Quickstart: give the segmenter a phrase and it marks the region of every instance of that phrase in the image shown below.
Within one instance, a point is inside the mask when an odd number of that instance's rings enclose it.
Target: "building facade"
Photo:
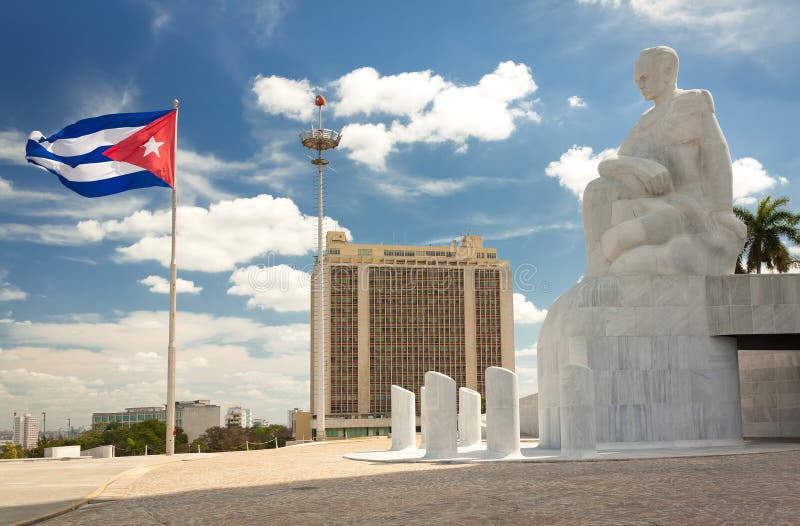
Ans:
[[[303,441],[310,440],[312,436],[312,415],[310,412],[302,411],[298,408],[295,408],[288,411],[287,427],[290,431],[293,438],[298,441]]]
[[[190,443],[197,438],[209,428],[220,426],[221,406],[211,404],[210,400],[196,400],[192,401],[176,401],[176,427],[181,428],[187,435]],[[166,424],[166,410],[164,406],[129,407],[119,412],[101,412],[92,414],[92,427],[96,429],[104,429],[109,423],[116,422],[126,427],[149,420],[156,420]]]
[[[466,236],[458,243],[440,246],[404,246],[353,244],[347,242],[345,232],[328,232],[325,259],[325,391],[327,436],[332,437],[386,434],[390,427],[391,398],[390,387],[395,384],[418,393],[426,371],[437,371],[453,378],[457,384],[484,393],[484,370],[490,366],[501,366],[514,370],[512,274],[507,261],[498,259],[496,249],[484,248],[481,236]],[[314,308],[315,295],[312,289],[311,330],[311,412],[315,414],[314,397],[317,381],[314,370],[318,316]]]
[[[130,427],[137,423],[143,422],[149,420],[156,420],[166,423],[166,411],[164,406],[145,406],[143,407],[137,407],[125,408],[124,411],[114,412],[97,412],[92,414],[92,427],[96,429],[104,429],[109,424],[115,422],[120,424],[124,427]]]
[[[201,435],[205,433],[207,429],[214,427],[220,427],[221,407],[218,405],[211,404],[210,400],[195,400],[193,401],[182,401],[176,402],[176,427],[180,427],[186,434],[190,443]]]
[[[14,416],[12,442],[26,449],[32,449],[37,446],[39,434],[39,419],[38,415],[25,414],[19,415],[15,413]]]
[[[252,427],[252,413],[250,409],[239,406],[229,407],[226,413],[225,421],[226,427],[239,427],[248,428]]]

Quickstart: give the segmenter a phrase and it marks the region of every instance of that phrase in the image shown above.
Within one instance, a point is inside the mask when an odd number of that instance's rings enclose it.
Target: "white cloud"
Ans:
[[[528,65],[506,61],[498,64],[497,68],[472,85],[456,85],[429,71],[405,72],[395,75],[381,76],[374,68],[366,67],[357,69],[332,82],[337,100],[330,101],[335,115],[350,117],[356,115],[393,117],[392,122],[353,122],[343,128],[340,148],[348,151],[349,158],[379,171],[386,170],[386,158],[400,144],[453,142],[456,153],[466,153],[468,140],[495,141],[507,139],[521,121],[539,122],[541,118],[533,108],[534,101],[528,98],[538,89]],[[259,107],[269,114],[282,115],[307,123],[312,120],[314,88],[307,79],[296,80],[275,76],[258,76],[252,85]]]
[[[301,121],[305,124],[310,124],[314,117],[314,108],[315,92],[318,88],[313,87],[307,79],[293,80],[273,75],[266,77],[258,75],[253,82],[252,89],[257,98],[257,106],[270,115],[282,115],[288,118]]]
[[[517,349],[515,352],[515,358],[519,359],[524,358],[537,356],[537,347],[534,343],[534,345],[521,349]]]
[[[170,281],[160,276],[150,275],[138,282],[144,285],[150,287],[150,292],[161,294],[169,294],[170,290]],[[176,278],[176,293],[182,293],[197,294],[203,290],[203,287],[196,286],[193,281]]]
[[[607,6],[618,7],[622,4],[622,0],[576,0],[580,4],[591,4]]]
[[[508,138],[515,129],[516,121],[524,119],[538,121],[540,116],[528,108],[518,104],[538,89],[528,66],[509,61],[500,63],[494,72],[483,76],[475,86],[450,86],[439,92],[433,100],[431,110],[413,115],[407,125],[396,121],[392,125],[392,131],[398,143],[410,143],[417,142],[436,143],[450,141],[460,145],[470,138],[486,141],[496,141]]]
[[[47,409],[48,423],[71,416],[74,423],[87,425],[91,412],[120,410],[126,407],[163,404],[166,390],[166,347],[168,335],[168,312],[139,311],[122,314],[105,322],[26,323],[9,320],[3,324],[3,351],[0,355],[0,385],[5,391],[0,394],[0,411],[9,414],[13,409],[37,412]],[[287,407],[308,407],[308,324],[267,326],[245,318],[227,317],[178,311],[177,352],[178,360],[177,393],[179,399],[209,398],[210,393],[221,391],[212,401],[224,407],[237,400],[253,408],[256,415],[282,422]],[[251,398],[245,394],[259,388],[270,395]]]
[[[25,147],[28,135],[16,130],[0,130],[0,162],[5,162],[22,165],[28,163],[25,159]]]
[[[436,197],[450,195],[466,188],[484,183],[499,184],[505,182],[501,179],[482,177],[467,177],[459,179],[434,179],[419,177],[404,177],[396,174],[391,178],[376,182],[376,187],[378,191],[388,196],[398,199],[408,199],[423,196]]]
[[[0,226],[0,240],[31,242],[52,245],[74,245],[85,244],[87,241],[86,237],[77,230],[74,226],[70,226],[47,224],[34,225],[30,224],[8,223],[2,223]]]
[[[8,301],[25,300],[27,297],[27,293],[7,283],[3,283],[5,284],[0,285],[0,301]]]
[[[734,161],[732,166],[733,174],[733,193],[734,203],[740,205],[745,205],[754,204],[757,200],[756,195],[761,193],[768,189],[773,187],[779,182],[782,184],[787,184],[788,180],[782,177],[777,179],[769,175],[759,161],[750,157],[745,157]]]
[[[74,112],[69,120],[77,120],[95,116],[130,111],[134,111],[140,92],[137,86],[131,82],[125,85],[121,85],[115,81],[109,81],[101,75],[79,76],[70,88],[70,94],[74,102]]]
[[[373,67],[361,67],[341,77],[333,83],[339,97],[338,103],[334,106],[334,115],[346,117],[361,113],[368,116],[374,113],[385,113],[390,115],[409,116],[420,113],[444,88],[453,86],[439,75],[435,75],[429,70],[417,72],[406,72],[395,75],[382,76]]]
[[[231,295],[250,296],[247,302],[247,306],[253,308],[270,309],[280,312],[287,312],[308,311],[310,303],[310,274],[285,265],[269,266],[252,266],[236,269],[228,280],[234,285],[228,289],[227,293]]]
[[[4,268],[0,268],[0,301],[23,300],[27,298],[27,293],[18,289],[18,288],[5,281],[5,279],[8,273]]]
[[[157,32],[163,28],[169,22],[171,18],[169,14],[163,11],[155,12],[151,22],[151,27],[154,32]]]
[[[87,199],[74,194],[62,187],[54,176],[42,174],[52,179],[53,186],[59,191],[47,192],[19,189],[10,181],[0,177],[0,200],[6,212],[18,215],[41,217],[96,218],[104,218],[133,212],[143,207],[147,202],[146,198],[130,193],[119,194],[99,199]],[[46,203],[46,206],[31,206],[31,203]]]
[[[234,2],[231,4],[239,9],[241,13],[245,16],[253,35],[261,42],[268,41],[275,35],[291,4],[285,0],[262,0],[258,2]]]
[[[386,167],[386,159],[391,151],[395,149],[396,139],[392,131],[387,130],[385,123],[369,124],[352,123],[345,126],[342,130],[341,147],[348,150],[348,159],[364,164],[377,171],[384,171]]]
[[[621,10],[633,16],[638,23],[644,22],[652,26],[684,31],[695,41],[701,37],[712,49],[729,50],[733,49],[748,52],[775,45],[785,44],[796,41],[800,33],[795,22],[800,12],[797,5],[780,0],[765,0],[758,2],[747,0],[705,0],[701,2],[694,0],[592,0],[578,0],[578,4],[597,4]],[[630,20],[621,19],[620,23],[634,23]]]
[[[585,108],[587,105],[585,101],[581,97],[577,96],[570,96],[568,99],[568,103],[570,107],[577,108]]]
[[[501,231],[491,232],[484,234],[484,240],[503,240],[527,236],[545,231],[560,230],[566,231],[582,229],[582,225],[575,223],[554,223],[550,224],[544,224],[521,227],[517,227]]]
[[[294,202],[287,198],[276,198],[263,194],[255,197],[221,201],[206,207],[178,207],[178,256],[180,269],[213,272],[231,270],[238,264],[245,263],[262,254],[304,255],[315,248],[316,217],[303,215]],[[77,228],[87,241],[99,241],[105,239],[138,239],[135,243],[117,248],[117,260],[122,261],[138,261],[155,260],[168,268],[171,254],[171,213],[168,209],[156,212],[141,210],[120,220],[98,221],[92,220],[80,222]],[[326,218],[326,229],[346,230],[331,218]]]
[[[543,322],[547,313],[547,309],[538,309],[532,302],[528,301],[524,295],[520,293],[513,293],[513,299],[514,321],[517,324],[534,324]]]
[[[515,372],[517,373],[519,382],[520,396],[526,396],[533,393],[538,392],[537,361],[537,348],[535,343],[527,347],[515,351]]]
[[[597,167],[601,161],[616,154],[617,148],[606,149],[595,155],[591,147],[575,145],[560,156],[560,160],[550,162],[545,170],[546,176],[557,178],[560,185],[571,191],[582,200],[584,190],[590,181],[598,177]]]

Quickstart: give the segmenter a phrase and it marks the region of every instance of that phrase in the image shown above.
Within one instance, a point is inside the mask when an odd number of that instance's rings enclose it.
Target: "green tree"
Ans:
[[[256,448],[274,448],[276,438],[280,447],[284,446],[286,441],[291,435],[290,430],[284,426],[277,424],[255,427],[248,429],[249,441],[256,444]]]
[[[201,451],[227,451],[244,450],[249,439],[249,434],[247,430],[241,427],[213,427],[206,430],[206,433],[200,436],[197,440],[201,445]]]
[[[761,273],[762,265],[771,270],[776,270],[782,273],[788,271],[790,267],[800,265],[800,261],[792,257],[783,240],[788,240],[795,244],[800,244],[800,229],[798,225],[800,221],[800,214],[793,213],[785,208],[789,201],[789,197],[781,197],[774,199],[769,195],[759,202],[755,214],[744,208],[739,206],[734,207],[734,212],[737,216],[747,227],[747,238],[743,249],[737,260],[736,273]]]
[[[18,458],[19,452],[15,443],[10,443],[5,446],[3,453],[0,455],[0,459],[14,459]]]

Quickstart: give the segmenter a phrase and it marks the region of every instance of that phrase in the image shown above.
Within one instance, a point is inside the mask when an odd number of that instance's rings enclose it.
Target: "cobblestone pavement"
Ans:
[[[259,525],[275,522],[299,524],[593,524],[614,525],[739,524],[800,525],[800,452],[672,459],[554,463],[458,465],[446,464],[374,464],[343,459],[342,453],[389,447],[386,439],[369,439],[272,450],[221,454],[213,458],[166,465],[146,474],[132,484],[127,499],[90,505],[44,523],[50,526],[74,524],[87,525],[194,525],[198,524]]]

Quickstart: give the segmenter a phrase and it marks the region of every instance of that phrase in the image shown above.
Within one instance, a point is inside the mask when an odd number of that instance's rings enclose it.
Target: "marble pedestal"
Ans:
[[[411,448],[416,449],[416,440],[415,423],[416,419],[415,402],[415,397],[414,393],[401,387],[396,385],[391,385],[391,392],[392,424],[391,428],[392,438],[391,450],[394,451],[402,450]]]
[[[486,397],[487,451],[490,456],[499,458],[519,455],[520,443],[519,399],[517,374],[509,370],[501,367],[488,367],[485,372],[486,384]]]
[[[448,376],[437,372],[430,371],[425,374],[424,417],[426,449],[424,459],[448,459],[457,457],[457,419],[456,382]]]
[[[458,392],[459,396],[459,410],[458,419],[459,445],[463,447],[469,447],[481,444],[481,398],[480,393],[465,387],[461,387]]]
[[[741,439],[741,423],[738,364],[735,339],[710,336],[704,276],[607,276],[585,279],[557,300],[549,311],[541,332],[538,347],[539,417],[541,448],[561,448],[560,366],[570,363],[588,366],[593,372],[596,441],[599,446],[623,443],[680,444],[701,441],[706,444],[735,442]]]

